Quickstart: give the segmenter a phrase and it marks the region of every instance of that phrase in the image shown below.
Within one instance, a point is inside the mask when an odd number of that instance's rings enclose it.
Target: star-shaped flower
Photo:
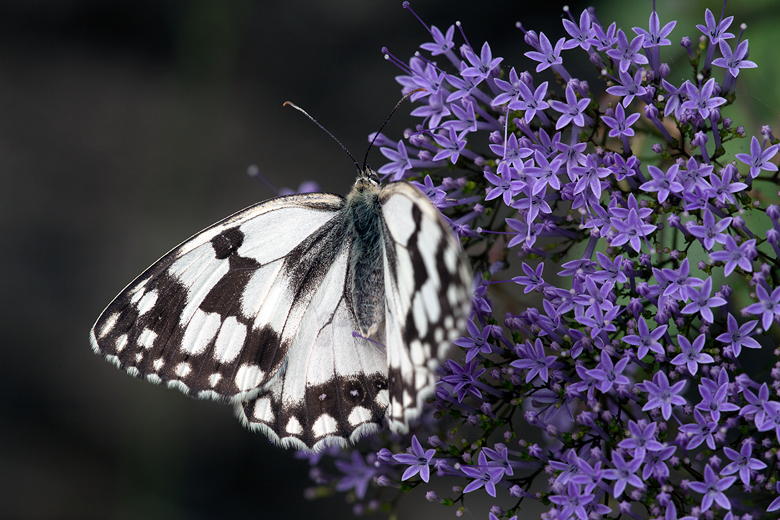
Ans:
[[[770,161],[776,154],[780,148],[780,144],[772,145],[763,150],[757,138],[754,135],[751,140],[750,149],[750,154],[738,153],[735,157],[742,162],[749,165],[750,169],[749,173],[751,178],[755,178],[760,174],[761,170],[772,171],[770,172],[778,171],[778,166]]]
[[[718,341],[728,343],[731,348],[735,358],[740,354],[742,347],[760,349],[761,345],[756,340],[752,338],[750,334],[756,326],[758,322],[757,320],[747,322],[740,326],[734,316],[729,313],[727,319],[728,331],[715,338]]]
[[[736,481],[736,477],[720,477],[715,473],[710,465],[706,465],[704,473],[705,482],[689,482],[690,488],[696,492],[704,495],[702,499],[701,508],[703,512],[709,510],[713,503],[716,503],[724,509],[731,510],[731,504],[724,492],[730,488],[732,484]]]
[[[421,478],[425,483],[429,482],[430,472],[430,465],[436,450],[432,448],[424,451],[415,434],[412,439],[411,449],[411,453],[393,454],[393,459],[400,463],[409,465],[402,476],[402,480],[406,480],[419,473]]]
[[[742,312],[755,315],[761,315],[762,319],[762,326],[766,332],[771,326],[775,315],[780,316],[780,287],[775,288],[770,295],[761,283],[756,288],[756,293],[759,301],[744,308]]]
[[[701,334],[694,340],[693,345],[685,336],[677,335],[678,342],[682,352],[675,357],[671,362],[675,365],[686,365],[691,375],[695,375],[698,369],[698,364],[713,363],[714,359],[709,354],[701,352],[705,344],[706,338],[705,334]]]
[[[671,417],[673,405],[684,405],[688,402],[680,395],[683,391],[686,383],[683,379],[672,385],[669,384],[668,376],[662,371],[658,371],[653,377],[652,381],[645,380],[642,384],[643,388],[639,388],[647,392],[649,396],[648,402],[643,406],[642,411],[648,411],[657,408],[661,408],[662,415],[666,421]]]

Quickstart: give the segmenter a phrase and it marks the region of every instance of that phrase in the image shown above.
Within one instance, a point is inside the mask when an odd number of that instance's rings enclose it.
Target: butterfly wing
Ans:
[[[388,384],[390,406],[386,414],[394,431],[406,432],[410,421],[420,414],[424,399],[432,394],[437,380],[435,371],[445,359],[453,340],[463,335],[467,316],[471,310],[472,278],[467,262],[462,260],[458,244],[449,226],[425,195],[412,185],[402,181],[386,185],[379,194],[387,230],[384,243]]]
[[[328,194],[301,194],[270,200],[247,208],[197,234],[168,253],[125,288],[103,312],[90,333],[93,350],[132,375],[177,388],[190,395],[240,402],[254,395],[278,374],[287,357],[287,352],[297,334],[304,310],[315,294],[315,288],[338,253],[327,243],[329,234],[338,232],[343,198]]]
[[[358,325],[345,293],[349,251],[345,248],[333,264],[303,315],[299,333],[292,343],[285,372],[256,397],[236,405],[237,415],[248,428],[264,432],[274,442],[283,446],[317,450],[329,444],[345,445],[379,429],[383,421],[388,403],[387,396],[387,356],[384,347],[352,335]]]
[[[352,334],[361,329],[350,296],[351,229],[341,196],[314,193],[283,197],[255,205],[204,230],[168,253],[119,294],[98,319],[91,333],[93,349],[133,375],[177,387],[189,395],[234,401],[238,416],[249,429],[264,431],[275,443],[316,451],[328,444],[353,442],[387,422],[396,431],[404,431],[421,410],[423,399],[434,390],[436,369],[446,355],[446,347],[462,333],[471,302],[468,265],[459,258],[458,244],[437,209],[417,189],[406,183],[393,183],[380,191],[385,318],[372,333],[378,344]]]

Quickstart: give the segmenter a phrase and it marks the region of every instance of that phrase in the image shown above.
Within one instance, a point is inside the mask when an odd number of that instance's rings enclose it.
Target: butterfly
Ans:
[[[450,226],[426,196],[413,185],[403,181],[380,185],[375,172],[363,166],[347,198],[325,192],[283,196],[253,205],[201,231],[166,254],[123,290],[103,312],[90,332],[93,350],[131,375],[179,389],[187,395],[232,403],[242,424],[266,434],[276,445],[317,451],[331,444],[347,445],[386,426],[394,432],[406,433],[436,385],[436,372],[453,341],[462,335],[471,309],[472,276]]]

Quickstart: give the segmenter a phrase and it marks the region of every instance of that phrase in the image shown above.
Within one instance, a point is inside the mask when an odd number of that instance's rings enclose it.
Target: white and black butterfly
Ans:
[[[91,332],[92,349],[130,374],[173,387],[193,396],[232,402],[241,421],[251,429],[264,431],[275,443],[288,447],[317,450],[331,443],[347,444],[386,425],[396,432],[405,432],[434,388],[437,370],[453,340],[462,335],[471,305],[471,274],[449,225],[423,193],[406,181],[379,186],[374,172],[364,167],[347,198],[327,193],[300,194],[278,197],[249,207],[205,229],[169,252],[124,289],[99,317]]]

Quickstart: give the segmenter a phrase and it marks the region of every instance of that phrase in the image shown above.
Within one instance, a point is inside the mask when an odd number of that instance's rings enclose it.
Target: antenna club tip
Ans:
[[[282,106],[285,107],[289,105],[294,106],[292,102],[288,101],[285,101]]]

